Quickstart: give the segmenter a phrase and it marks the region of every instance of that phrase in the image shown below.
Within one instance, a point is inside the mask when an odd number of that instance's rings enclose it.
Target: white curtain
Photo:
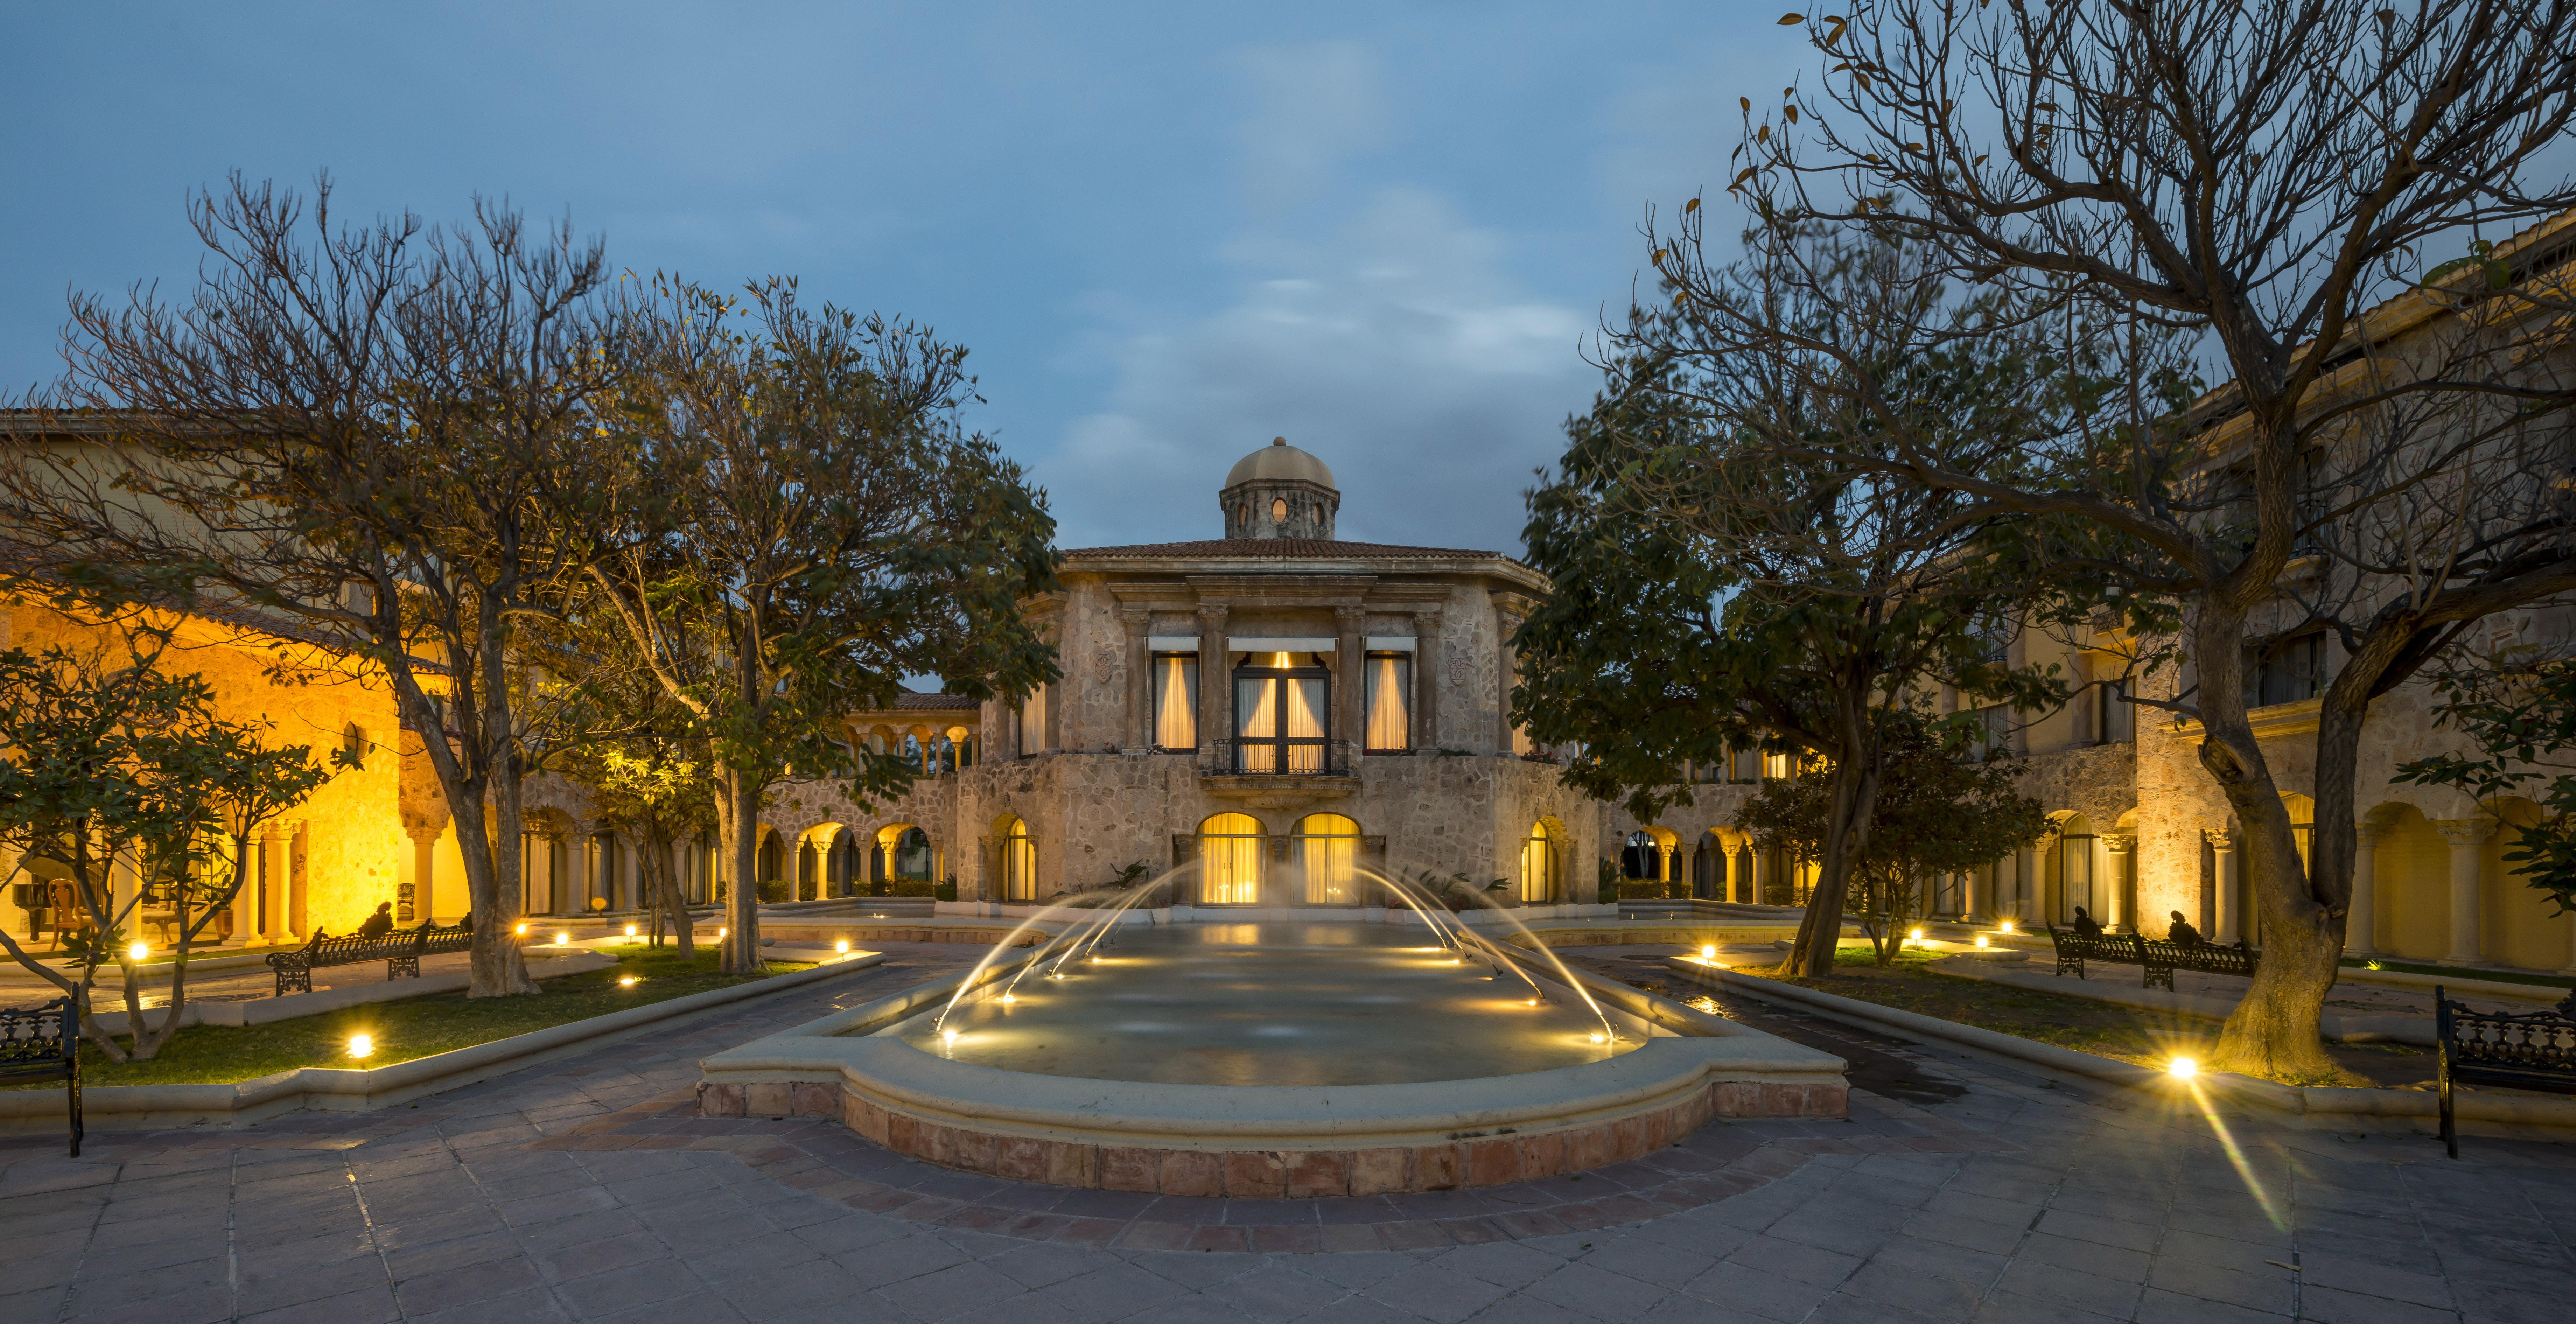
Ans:
[[[1203,904],[1251,904],[1257,901],[1262,840],[1260,823],[1245,815],[1218,815],[1203,824],[1199,843],[1202,872],[1200,898]]]
[[[1155,707],[1154,744],[1167,749],[1187,749],[1196,747],[1194,701],[1197,665],[1195,659],[1183,656],[1169,656],[1160,659],[1155,671]]]
[[[1021,714],[1021,754],[1043,752],[1046,748],[1046,688],[1041,686],[1031,692],[1022,705]]]
[[[1397,657],[1377,657],[1367,660],[1367,714],[1364,748],[1380,750],[1409,749],[1409,660]]]

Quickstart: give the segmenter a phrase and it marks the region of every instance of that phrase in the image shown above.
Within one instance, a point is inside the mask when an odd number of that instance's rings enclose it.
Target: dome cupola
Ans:
[[[1244,457],[1232,469],[1220,494],[1226,538],[1334,539],[1334,520],[1340,498],[1331,470],[1318,458],[1286,443],[1284,438],[1274,438],[1271,444]]]

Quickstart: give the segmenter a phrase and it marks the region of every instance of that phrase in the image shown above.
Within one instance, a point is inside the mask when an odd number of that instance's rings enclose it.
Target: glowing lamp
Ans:
[[[1924,930],[1920,927],[1915,927],[1910,930],[1908,936],[1909,940],[1918,943],[1924,940]]]
[[[1983,935],[1978,935],[1975,940],[1975,944],[1978,949],[1986,949],[1990,947],[1990,942],[1987,936]]]
[[[523,937],[528,933],[529,926],[525,923],[518,923],[515,928],[516,935]]]
[[[371,1036],[367,1034],[358,1034],[351,1037],[348,1047],[349,1055],[356,1058],[363,1058],[371,1055],[374,1047]]]
[[[2007,919],[2000,921],[1999,927],[2001,932],[2008,935],[2014,932],[2013,921]]]
[[[635,976],[630,975],[621,977],[618,981],[619,987],[632,987],[638,982]]]
[[[1704,944],[1699,951],[1700,959],[1704,962],[1713,962],[1716,955],[1716,948],[1714,944]]]
[[[2167,1070],[2170,1075],[2178,1079],[2189,1080],[2197,1075],[2197,1061],[2190,1057],[2175,1057],[2169,1062]]]
[[[946,1029],[941,1032],[943,1042],[953,1044],[958,1036],[959,1032],[953,1029]]]
[[[129,945],[127,952],[129,959],[136,961],[142,961],[148,956],[149,952],[148,944],[142,941],[135,941]]]
[[[630,923],[625,926],[625,935],[630,938],[638,936],[639,929],[637,925]]]
[[[730,929],[720,927],[717,936],[719,940],[726,938]]]
[[[848,939],[844,938],[836,941],[835,947],[837,952],[845,954],[850,950],[850,945]]]
[[[568,932],[559,932],[555,937],[554,944],[559,947],[568,945],[569,941],[569,936]]]

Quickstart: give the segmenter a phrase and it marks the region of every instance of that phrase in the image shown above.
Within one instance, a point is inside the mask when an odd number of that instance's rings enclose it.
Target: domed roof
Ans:
[[[1302,480],[1314,482],[1337,491],[1337,485],[1329,468],[1318,458],[1285,442],[1283,438],[1274,438],[1272,443],[1247,455],[1231,469],[1224,484],[1226,488],[1257,480]]]

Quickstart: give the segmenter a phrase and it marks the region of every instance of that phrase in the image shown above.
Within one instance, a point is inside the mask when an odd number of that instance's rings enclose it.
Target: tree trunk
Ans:
[[[766,973],[759,943],[756,865],[759,791],[751,778],[739,769],[725,769],[720,790],[726,811],[723,815],[724,844],[734,872],[727,903],[728,933],[721,946],[720,970],[727,974],[757,975]]]
[[[2194,632],[2204,738],[2200,760],[2234,809],[2243,839],[2239,849],[2261,931],[2262,959],[2245,995],[2225,1024],[2214,1064],[2220,1069],[2273,1078],[2327,1079],[2338,1071],[2323,1049],[2319,1031],[2323,1004],[2335,981],[2341,945],[2341,923],[2312,898],[2285,806],[2248,720],[2243,699],[2243,611],[2204,604]]]
[[[1818,879],[1802,922],[1799,944],[1792,954],[1791,974],[1810,978],[1831,976],[1853,867],[1866,847],[1878,778],[1874,759],[1859,754],[1834,764],[1833,789]]]
[[[515,863],[517,842],[514,835],[506,850],[494,841],[485,819],[486,806],[479,802],[450,800],[450,812],[467,881],[473,930],[469,952],[469,998],[533,994],[540,991],[529,973],[515,930],[518,913],[513,899],[505,895],[496,858],[507,854]],[[512,814],[509,821],[514,828],[519,816]]]

